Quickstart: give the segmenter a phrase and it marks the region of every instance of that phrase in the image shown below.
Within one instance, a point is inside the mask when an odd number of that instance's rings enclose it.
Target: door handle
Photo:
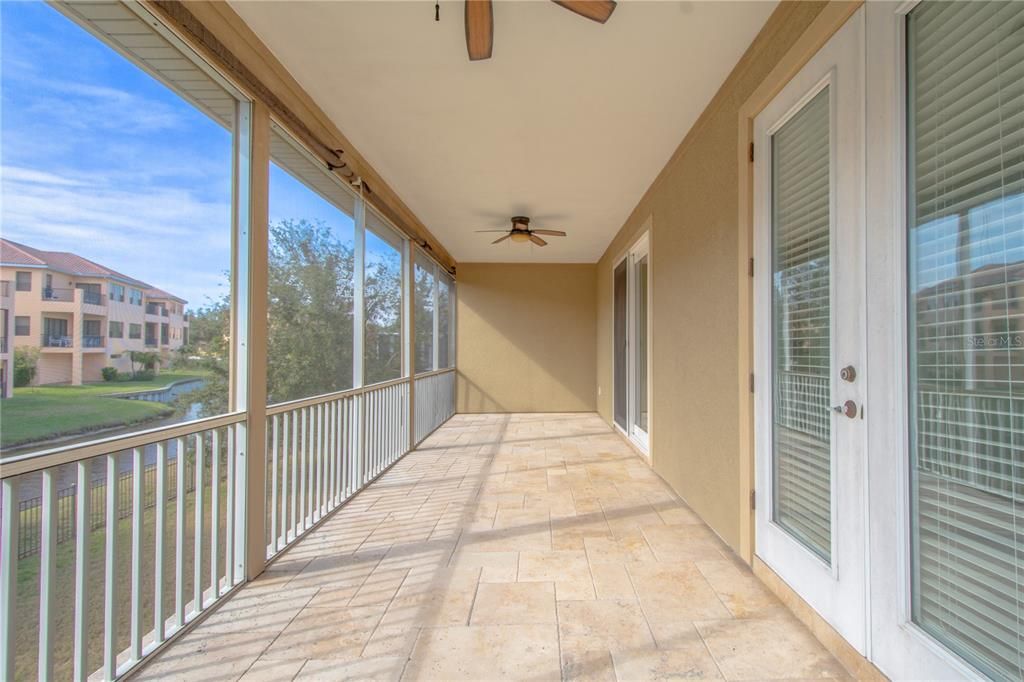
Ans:
[[[851,419],[856,418],[859,411],[856,402],[852,400],[847,400],[841,405],[836,405],[831,408],[836,414],[842,414]]]

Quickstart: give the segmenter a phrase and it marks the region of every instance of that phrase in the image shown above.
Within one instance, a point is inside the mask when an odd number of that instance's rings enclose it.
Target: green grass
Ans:
[[[0,402],[0,446],[5,448],[64,435],[70,435],[104,428],[135,424],[173,414],[173,408],[165,404],[108,397],[110,394],[149,390],[163,387],[177,380],[204,377],[202,372],[181,372],[165,371],[149,381],[123,381],[90,383],[80,386],[49,386],[17,388],[12,397]]]

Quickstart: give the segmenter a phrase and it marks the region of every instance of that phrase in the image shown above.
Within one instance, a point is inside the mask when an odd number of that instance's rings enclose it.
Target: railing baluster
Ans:
[[[141,622],[142,610],[141,578],[142,560],[141,546],[142,542],[144,500],[143,474],[143,455],[142,448],[133,448],[132,485],[132,525],[131,568],[131,599],[130,660],[134,662],[141,658],[142,640]]]
[[[219,534],[220,444],[220,430],[215,428],[212,432],[211,472],[211,527],[210,550],[210,585],[214,598],[219,597],[220,591],[219,568],[218,564],[219,554]],[[230,510],[227,515],[230,520]]]
[[[279,548],[277,531],[278,523],[278,453],[279,419],[276,414],[271,417],[272,425],[270,439],[271,437],[271,488],[270,511],[271,516],[270,523],[270,542],[272,554],[276,554]]]
[[[53,661],[52,657],[54,628],[54,590],[56,562],[56,483],[53,467],[42,471],[42,485],[41,548],[39,572],[39,622],[38,645],[38,675],[40,680],[50,680],[53,676]]]
[[[118,464],[116,454],[109,454],[107,458],[107,467],[105,559],[104,647],[104,677],[110,681],[117,676],[116,644],[117,640],[117,584],[116,575],[117,563],[116,559],[117,531],[119,509],[118,498]]]
[[[282,477],[281,500],[281,547],[287,545],[288,541],[288,530],[289,518],[288,514],[289,504],[289,477],[290,461],[289,454],[290,450],[289,429],[289,415],[285,413],[281,415],[282,429]]]
[[[186,492],[186,477],[185,438],[175,438],[176,486],[175,570],[175,623],[177,628],[181,628],[185,621],[184,573],[185,502]]]
[[[91,531],[91,492],[88,471],[89,460],[80,460],[77,464],[76,496],[76,539],[75,572],[74,657],[73,679],[77,682],[82,682],[89,676],[88,663],[89,567],[89,538]]]
[[[203,609],[202,547],[203,543],[203,501],[204,471],[203,434],[196,434],[194,438],[195,454],[194,529],[193,611],[199,614]]]
[[[225,582],[228,587],[235,585],[236,573],[235,534],[235,519],[237,500],[235,455],[237,446],[238,426],[234,425],[226,428],[226,496],[227,500],[225,520]],[[215,484],[219,487],[219,481]]]
[[[305,530],[308,525],[307,521],[308,515],[306,497],[308,450],[308,424],[307,409],[302,407],[301,414],[301,459],[300,466],[301,474],[300,497],[300,506],[302,513],[302,517],[301,530]]]
[[[165,441],[161,441],[156,446],[155,493],[155,536],[154,559],[154,592],[153,596],[154,612],[154,640],[157,645],[163,642],[165,636],[164,595],[164,561],[166,545],[166,531],[167,501],[166,478],[167,447]]]
[[[13,680],[15,676],[15,624],[14,617],[16,602],[17,586],[20,512],[15,487],[18,478],[7,478],[2,481],[2,505],[0,509],[0,567],[0,679]]]
[[[323,435],[323,407],[322,404],[315,406],[313,413],[314,421],[314,449],[315,453],[314,476],[314,507],[313,516],[315,520],[321,518],[323,514],[322,481],[323,447],[322,437]]]
[[[298,536],[299,523],[297,514],[298,512],[298,478],[299,454],[298,445],[299,441],[298,436],[298,416],[294,411],[291,415],[292,431],[292,448],[291,452],[292,482],[290,504],[290,517],[291,515],[290,527],[292,530],[292,539]]]

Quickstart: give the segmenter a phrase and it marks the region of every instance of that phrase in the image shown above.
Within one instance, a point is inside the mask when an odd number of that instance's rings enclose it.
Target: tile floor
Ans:
[[[603,421],[593,414],[516,414],[512,415],[458,415],[317,529],[141,672],[140,679],[241,680],[498,680],[646,680],[718,678],[737,680],[847,678],[846,671],[670,489]]]

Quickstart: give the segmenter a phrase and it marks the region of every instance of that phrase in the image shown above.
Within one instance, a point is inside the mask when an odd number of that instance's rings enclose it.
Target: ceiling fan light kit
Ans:
[[[494,29],[492,0],[465,0],[464,18],[467,49],[470,61],[488,60],[492,55]],[[581,16],[602,24],[608,20],[615,9],[617,3],[613,0],[553,0],[556,4]],[[439,19],[439,9],[435,5],[435,20]]]

